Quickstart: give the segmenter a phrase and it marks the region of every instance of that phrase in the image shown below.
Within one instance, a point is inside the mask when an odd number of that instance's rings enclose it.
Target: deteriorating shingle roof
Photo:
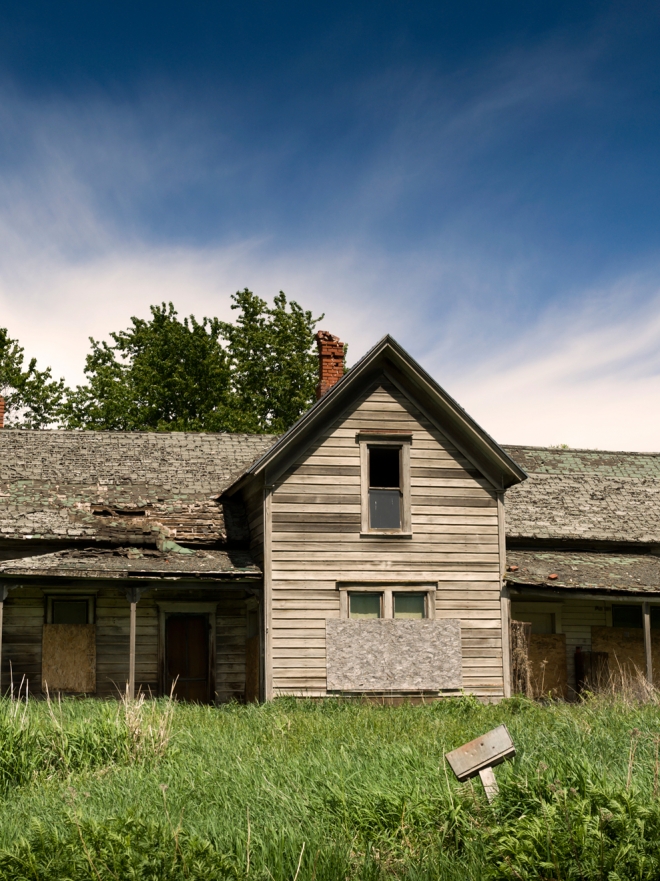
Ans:
[[[61,576],[87,578],[109,578],[188,579],[192,578],[207,580],[231,577],[257,577],[262,574],[246,551],[190,550],[186,553],[176,552],[164,552],[139,548],[120,548],[110,549],[89,548],[78,550],[69,550],[8,561],[0,564],[0,575],[4,578],[15,576]]]
[[[660,543],[660,454],[506,446],[505,451],[528,473],[528,480],[506,491],[506,529],[508,538],[560,539],[644,543]]]
[[[660,557],[650,554],[618,554],[560,551],[536,551],[508,550],[506,580],[511,585],[531,585],[551,589],[595,590],[614,592],[660,592]]]
[[[0,538],[13,539],[43,538],[47,540],[94,541],[127,545],[154,545],[165,536],[180,543],[213,544],[226,541],[233,528],[238,541],[247,538],[246,527],[240,506],[218,502],[217,497],[276,440],[269,435],[44,431],[1,430],[0,435]]]

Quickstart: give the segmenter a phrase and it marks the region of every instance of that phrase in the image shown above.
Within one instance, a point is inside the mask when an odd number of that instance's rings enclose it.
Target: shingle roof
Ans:
[[[526,481],[508,490],[506,494],[506,531],[509,538],[562,539],[646,543],[660,543],[660,454],[616,452],[511,446],[504,446],[505,451],[529,474]]]
[[[124,545],[154,544],[157,538],[168,537],[182,543],[212,544],[227,541],[227,533],[233,530],[239,540],[246,537],[246,528],[240,507],[218,503],[217,496],[277,439],[269,435],[173,433],[145,433],[0,430],[0,539],[42,538],[47,540],[100,541]]]
[[[111,578],[186,579],[214,580],[218,578],[260,576],[262,572],[253,562],[249,554],[244,551],[191,550],[187,553],[165,552],[135,548],[122,548],[110,549],[89,548],[78,550],[69,550],[8,561],[0,564],[0,576],[59,576],[107,579]]]
[[[507,571],[505,577],[508,583],[514,585],[532,585],[536,587],[581,590],[594,590],[614,592],[660,592],[660,558],[654,555],[594,553],[562,551],[528,551],[508,550],[507,555]]]

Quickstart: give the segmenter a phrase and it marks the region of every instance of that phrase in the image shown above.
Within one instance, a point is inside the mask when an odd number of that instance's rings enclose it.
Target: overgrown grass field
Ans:
[[[375,879],[644,879],[660,878],[660,707],[653,701],[642,704],[611,698],[594,698],[577,705],[540,705],[518,698],[490,707],[466,698],[424,706],[382,707],[359,703],[278,701],[264,706],[209,708],[148,701],[126,704],[81,700],[0,704],[0,879],[246,879],[284,881]],[[445,752],[505,721],[519,750],[515,760],[496,769],[501,795],[489,806],[478,781],[458,785],[443,759]]]

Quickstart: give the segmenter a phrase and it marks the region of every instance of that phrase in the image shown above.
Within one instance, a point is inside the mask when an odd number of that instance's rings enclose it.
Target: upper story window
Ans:
[[[401,507],[402,496],[400,474],[401,447],[389,447],[368,445],[369,470],[369,528],[374,529],[401,529],[402,512]]]
[[[361,534],[409,535],[411,531],[410,514],[410,435],[377,435],[369,433],[359,433],[358,438],[361,447],[362,521]]]

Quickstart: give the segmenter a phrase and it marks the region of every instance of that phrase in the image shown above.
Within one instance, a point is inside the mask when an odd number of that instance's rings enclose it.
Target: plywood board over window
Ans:
[[[48,690],[51,694],[56,692],[89,694],[96,693],[96,628],[94,624],[75,624],[45,624],[43,628],[42,661],[42,691]]]
[[[461,628],[459,619],[427,620],[371,619],[326,620],[327,690],[338,691],[375,692],[392,691],[435,692],[460,689],[463,685],[462,676]]]

